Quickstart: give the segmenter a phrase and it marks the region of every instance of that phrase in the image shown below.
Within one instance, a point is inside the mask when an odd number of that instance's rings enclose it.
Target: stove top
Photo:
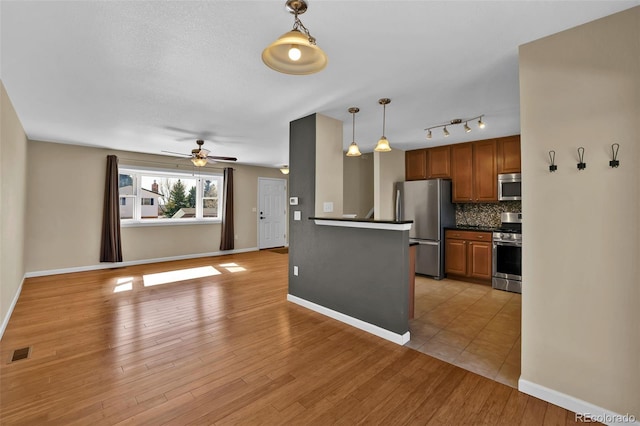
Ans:
[[[522,213],[511,213],[505,212],[501,214],[501,224],[497,231],[497,232],[518,234],[522,234]]]

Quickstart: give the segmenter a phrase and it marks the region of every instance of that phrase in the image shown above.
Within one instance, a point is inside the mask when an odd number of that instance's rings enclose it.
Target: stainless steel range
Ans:
[[[522,293],[522,213],[501,213],[501,227],[493,233],[493,251],[492,255],[493,269],[492,287],[496,289],[509,291],[517,293]]]

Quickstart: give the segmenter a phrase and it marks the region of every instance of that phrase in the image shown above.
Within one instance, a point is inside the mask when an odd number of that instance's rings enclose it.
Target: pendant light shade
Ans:
[[[292,30],[284,34],[262,51],[262,60],[267,66],[276,71],[287,74],[296,75],[303,75],[312,74],[320,71],[326,67],[328,60],[326,54],[316,44],[315,38],[311,36],[307,28],[303,25],[298,16],[307,10],[307,3],[303,0],[289,0],[285,3],[287,8],[295,17],[294,25]]]
[[[386,137],[383,136],[377,143],[377,144],[374,150],[378,152],[387,152],[391,151],[391,148],[388,141]]]
[[[346,156],[352,157],[361,156],[361,153],[357,144],[355,141],[355,114],[359,112],[359,108],[355,107],[352,107],[347,110],[352,114],[352,141],[347,151]]]
[[[387,152],[391,151],[390,145],[385,135],[386,113],[386,105],[390,103],[391,100],[387,98],[383,98],[378,100],[379,104],[383,105],[383,130],[382,135],[377,144],[374,150],[378,152]]]

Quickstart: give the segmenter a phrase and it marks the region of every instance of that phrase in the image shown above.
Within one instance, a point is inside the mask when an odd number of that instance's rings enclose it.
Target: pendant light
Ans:
[[[378,152],[387,152],[391,151],[391,146],[390,148],[389,142],[385,136],[386,112],[386,105],[392,101],[388,98],[382,98],[378,101],[383,107],[383,130],[382,135],[376,146],[374,150]]]
[[[359,108],[355,107],[348,108],[348,112],[352,114],[352,141],[345,156],[354,157],[361,156],[361,153],[357,144],[355,141],[355,114],[359,112]]]
[[[287,74],[298,75],[303,75],[312,74],[320,71],[326,67],[328,60],[326,54],[316,44],[316,39],[310,35],[309,30],[303,25],[298,16],[306,12],[307,8],[307,4],[305,0],[286,0],[286,9],[295,16],[292,30],[284,34],[262,51],[262,59],[265,64],[276,71]]]

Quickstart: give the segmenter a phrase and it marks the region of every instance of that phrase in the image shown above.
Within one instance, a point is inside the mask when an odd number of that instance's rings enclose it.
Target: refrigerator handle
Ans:
[[[395,219],[396,221],[400,221],[401,220],[400,203],[401,193],[400,189],[397,189],[396,191],[395,210]]]

